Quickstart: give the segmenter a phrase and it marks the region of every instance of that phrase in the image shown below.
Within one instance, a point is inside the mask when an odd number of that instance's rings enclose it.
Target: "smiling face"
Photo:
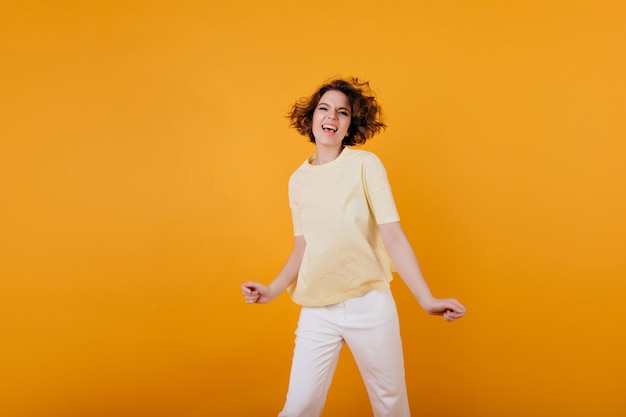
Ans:
[[[348,98],[343,92],[336,90],[330,90],[322,95],[314,111],[312,119],[312,131],[315,138],[315,142],[317,146],[332,147],[341,147],[343,139],[347,136],[351,120],[351,106]]]

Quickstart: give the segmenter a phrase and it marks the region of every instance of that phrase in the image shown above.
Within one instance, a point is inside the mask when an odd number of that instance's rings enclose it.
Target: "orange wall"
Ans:
[[[292,244],[286,193],[287,177],[313,148],[288,127],[284,115],[290,103],[333,75],[355,75],[371,80],[385,111],[388,129],[365,148],[378,152],[387,167],[404,225],[436,295],[459,297],[470,309],[467,318],[452,325],[422,313],[399,279],[393,283],[402,320],[411,403],[415,416],[624,416],[626,375],[623,299],[626,294],[626,81],[626,9],[620,1],[348,1],[344,2],[58,1],[0,1],[0,202],[0,415],[15,417],[125,417],[273,416],[279,410],[285,394],[297,309],[285,295],[268,306],[244,306],[238,286],[249,278],[268,282],[283,264]],[[323,416],[370,415],[366,395],[351,357],[344,355]]]

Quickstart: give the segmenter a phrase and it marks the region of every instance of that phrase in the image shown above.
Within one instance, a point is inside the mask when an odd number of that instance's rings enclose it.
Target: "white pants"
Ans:
[[[332,305],[321,307],[302,307],[296,333],[296,339],[287,398],[279,417],[320,417],[343,344],[348,344],[365,383],[375,417],[408,417],[410,414],[406,389],[403,356],[396,306],[390,290],[372,290],[363,296]]]

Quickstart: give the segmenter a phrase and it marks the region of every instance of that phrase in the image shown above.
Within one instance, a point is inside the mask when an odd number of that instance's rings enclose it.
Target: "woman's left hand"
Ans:
[[[443,316],[444,319],[449,322],[462,318],[466,312],[466,308],[457,300],[453,298],[437,299],[439,298],[433,298],[422,305],[425,311],[430,314]]]

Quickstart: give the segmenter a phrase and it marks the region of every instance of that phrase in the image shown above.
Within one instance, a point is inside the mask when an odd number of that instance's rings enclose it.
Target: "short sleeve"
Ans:
[[[299,212],[297,204],[293,196],[293,195],[290,183],[288,192],[289,196],[289,204],[291,211],[292,216],[293,232],[294,236],[301,236],[303,233],[301,229],[301,226],[299,218]]]
[[[400,220],[388,180],[386,171],[380,159],[375,154],[369,154],[372,155],[364,160],[362,176],[369,205],[377,224],[382,224],[395,222]]]

